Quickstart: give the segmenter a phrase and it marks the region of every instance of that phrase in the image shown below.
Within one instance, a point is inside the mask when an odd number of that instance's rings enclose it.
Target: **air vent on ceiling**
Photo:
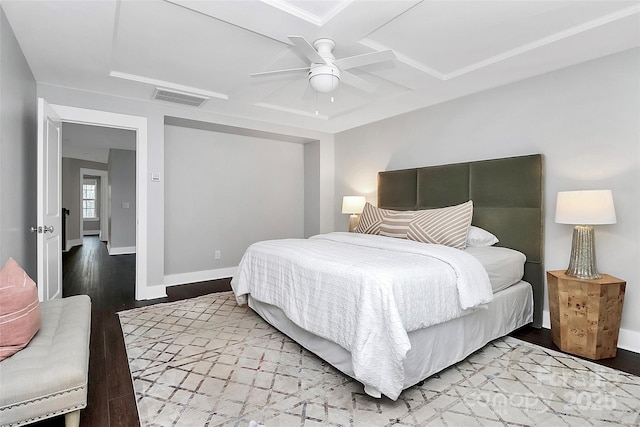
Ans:
[[[201,106],[204,102],[208,101],[210,98],[204,96],[196,95],[184,92],[160,88],[156,88],[153,99],[185,105],[193,106],[197,107]]]

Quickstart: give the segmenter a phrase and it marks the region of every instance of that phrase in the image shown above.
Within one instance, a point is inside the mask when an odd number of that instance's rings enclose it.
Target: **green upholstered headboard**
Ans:
[[[524,279],[532,285],[534,296],[534,327],[541,327],[544,301],[543,232],[544,219],[543,194],[543,156],[531,155],[392,171],[380,172],[378,176],[378,208],[399,210],[412,210],[450,206],[472,200],[474,205],[473,224],[492,232],[501,241],[496,245],[516,249],[527,256]]]

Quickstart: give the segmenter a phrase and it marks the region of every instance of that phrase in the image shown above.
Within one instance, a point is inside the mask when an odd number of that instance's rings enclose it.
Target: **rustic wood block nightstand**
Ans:
[[[602,279],[581,279],[566,275],[564,271],[547,271],[548,294],[552,336],[553,341],[562,351],[592,359],[615,358],[626,282],[606,274],[601,274]]]

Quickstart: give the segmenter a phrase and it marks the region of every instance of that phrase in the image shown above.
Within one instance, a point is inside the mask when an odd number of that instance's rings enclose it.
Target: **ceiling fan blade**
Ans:
[[[382,51],[370,53],[354,56],[342,58],[335,60],[334,64],[338,66],[341,70],[344,70],[363,66],[382,62],[395,60],[396,56],[392,50],[385,50],[387,51]]]
[[[369,93],[375,93],[377,90],[377,86],[368,82],[361,78],[353,74],[346,71],[341,72],[341,82],[349,85]]]
[[[283,74],[288,73],[303,71],[309,71],[309,67],[304,67],[300,68],[286,69],[279,70],[269,71],[254,73],[250,74],[251,77],[257,77],[269,75]]]
[[[313,63],[318,63],[322,64],[327,62],[326,61],[303,36],[287,36],[290,40],[305,56],[308,59]]]

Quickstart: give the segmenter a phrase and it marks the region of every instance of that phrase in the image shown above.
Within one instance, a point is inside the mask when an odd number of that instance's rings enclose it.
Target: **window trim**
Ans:
[[[83,180],[81,192],[82,196],[81,202],[82,220],[85,221],[99,221],[100,219],[97,207],[98,201],[97,192],[98,194],[98,188],[97,179],[85,178]],[[95,215],[90,217],[85,217],[85,210],[84,201],[87,200],[94,200],[94,206],[93,210]],[[94,189],[94,198],[90,199],[84,197],[85,192],[84,185],[93,185]]]

